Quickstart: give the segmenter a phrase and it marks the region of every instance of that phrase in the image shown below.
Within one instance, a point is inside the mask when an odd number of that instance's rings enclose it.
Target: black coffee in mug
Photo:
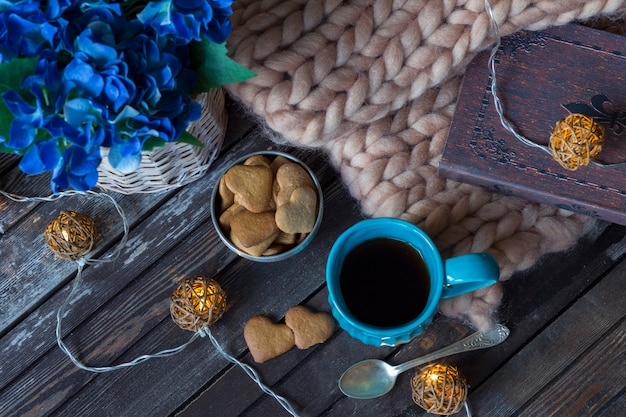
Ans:
[[[402,241],[388,238],[374,238],[358,245],[350,251],[344,260],[340,275],[340,285],[342,296],[348,309],[357,320],[370,325],[381,327],[391,327],[404,324],[418,317],[426,305],[430,290],[430,279],[428,267],[419,252],[410,245]]]

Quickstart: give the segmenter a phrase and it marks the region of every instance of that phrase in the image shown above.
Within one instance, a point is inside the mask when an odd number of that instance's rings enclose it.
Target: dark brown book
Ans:
[[[517,132],[534,143],[547,147],[552,129],[557,121],[572,113],[581,113],[591,117],[603,126],[606,140],[601,153],[595,160],[602,165],[626,162],[626,37],[578,25],[566,25],[536,32],[524,31],[504,38],[495,59],[497,90],[506,117]],[[626,226],[626,166],[610,167],[591,164],[572,171],[561,167],[551,154],[521,141],[503,127],[494,106],[488,62],[490,50],[476,57],[467,68],[439,169],[440,175],[454,180],[483,186],[498,192],[512,194],[534,201],[551,204],[566,209],[583,213]]]

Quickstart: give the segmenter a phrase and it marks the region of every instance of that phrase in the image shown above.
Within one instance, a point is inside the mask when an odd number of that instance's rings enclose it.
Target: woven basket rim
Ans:
[[[102,161],[98,169],[99,179],[96,186],[104,190],[125,194],[163,192],[180,187],[196,180],[203,176],[218,155],[225,136],[227,124],[227,114],[223,89],[219,88],[197,96],[196,100],[202,104],[202,113],[200,119],[191,124],[187,130],[204,144],[204,148],[181,142],[168,143],[151,151],[142,151],[140,167],[134,172],[129,174],[123,174],[112,167],[108,160],[109,148],[102,148]]]

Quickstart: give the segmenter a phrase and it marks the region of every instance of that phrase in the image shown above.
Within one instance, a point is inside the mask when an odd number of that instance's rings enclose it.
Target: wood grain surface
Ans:
[[[93,367],[114,365],[187,342],[193,334],[177,327],[169,317],[169,296],[182,278],[198,276],[215,277],[228,295],[228,311],[210,330],[226,352],[255,368],[263,382],[290,401],[300,416],[427,416],[412,400],[409,381],[415,370],[401,375],[393,392],[374,400],[355,400],[342,395],[336,383],[341,373],[358,360],[377,357],[395,364],[438,349],[473,332],[467,324],[438,315],[422,336],[398,348],[365,346],[338,328],[328,341],[305,350],[294,349],[261,365],[254,362],[243,339],[243,327],[251,316],[262,314],[280,323],[289,307],[302,304],[316,311],[329,312],[325,282],[325,262],[333,242],[344,229],[364,218],[324,154],[308,150],[287,148],[267,140],[264,128],[245,118],[231,102],[231,115],[228,137],[221,155],[207,176],[180,189],[162,194],[130,196],[114,195],[128,217],[131,226],[128,241],[115,261],[85,268],[77,295],[70,303],[63,319],[63,341],[80,360]],[[82,210],[93,216],[104,232],[94,256],[101,257],[114,250],[121,237],[120,222],[110,204],[83,197],[48,203],[15,203],[0,197],[0,416],[234,416],[276,417],[289,415],[273,398],[263,393],[238,366],[224,359],[206,338],[200,338],[181,353],[101,375],[77,369],[57,345],[55,337],[56,315],[76,278],[76,263],[55,258],[43,243],[43,227],[61,209]],[[624,227],[609,223],[599,235],[589,236],[568,252],[546,256],[535,266],[504,283],[505,295],[498,319],[512,329],[507,342],[490,349],[452,356],[445,361],[457,365],[470,383],[469,405],[476,416],[622,416],[625,386],[624,328],[626,275]],[[244,154],[261,149],[282,149],[304,160],[318,176],[324,191],[324,216],[321,228],[310,246],[298,255],[281,262],[261,264],[239,258],[225,247],[213,229],[208,202],[216,179],[230,163]],[[24,178],[12,157],[0,159],[0,189],[32,195],[49,194],[46,178]]]

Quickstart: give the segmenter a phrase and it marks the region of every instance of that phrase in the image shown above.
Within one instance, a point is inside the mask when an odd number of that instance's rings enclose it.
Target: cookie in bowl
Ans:
[[[227,168],[214,189],[212,195],[211,213],[214,226],[222,241],[233,251],[244,258],[261,262],[271,262],[285,259],[302,251],[312,240],[321,223],[323,208],[323,197],[321,187],[316,177],[309,167],[300,160],[291,155],[276,151],[263,151],[244,156]]]

